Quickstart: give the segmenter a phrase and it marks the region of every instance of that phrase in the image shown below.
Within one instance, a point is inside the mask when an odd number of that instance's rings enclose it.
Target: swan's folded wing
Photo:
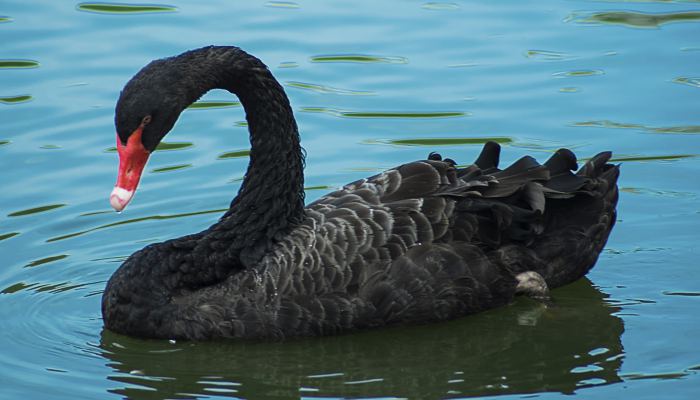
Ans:
[[[594,195],[592,179],[586,171],[606,162],[605,153],[595,157],[585,165],[577,175],[571,172],[577,168],[576,156],[569,150],[561,149],[542,165],[530,156],[523,157],[504,169],[499,169],[500,147],[497,143],[487,143],[474,164],[463,168],[457,168],[450,162],[435,160],[416,161],[352,183],[312,203],[309,207],[323,212],[328,217],[341,218],[352,226],[361,226],[357,234],[359,243],[363,243],[366,234],[372,237],[371,243],[386,245],[394,258],[413,246],[423,243],[460,241],[477,243],[493,248],[512,242],[531,244],[543,230],[543,218],[548,199],[566,199],[581,194]],[[359,245],[358,251],[362,253],[364,246]]]

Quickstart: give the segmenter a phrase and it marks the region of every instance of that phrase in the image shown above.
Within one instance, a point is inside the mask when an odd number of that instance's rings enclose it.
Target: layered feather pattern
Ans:
[[[170,336],[200,339],[218,337],[274,338],[332,334],[392,324],[429,322],[450,319],[506,304],[515,296],[516,274],[526,271],[538,271],[552,288],[580,279],[594,264],[615,221],[618,167],[606,163],[611,153],[601,153],[586,163],[576,175],[570,170],[577,167],[573,153],[562,149],[543,165],[526,156],[503,170],[485,160],[498,159],[499,145],[488,143],[475,165],[456,169],[451,163],[434,160],[413,162],[347,185],[306,206],[304,222],[276,244],[257,266],[235,274],[219,283],[173,299],[182,315],[169,321]]]

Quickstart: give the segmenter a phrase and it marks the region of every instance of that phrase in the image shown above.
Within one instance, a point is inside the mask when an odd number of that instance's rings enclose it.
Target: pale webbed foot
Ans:
[[[547,304],[552,301],[549,293],[549,289],[545,280],[539,273],[532,271],[527,271],[514,276],[518,282],[516,289],[516,294],[521,294],[543,302]]]

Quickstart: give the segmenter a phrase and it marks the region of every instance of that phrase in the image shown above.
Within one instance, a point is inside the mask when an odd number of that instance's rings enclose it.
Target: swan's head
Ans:
[[[180,114],[186,105],[176,91],[172,89],[173,77],[163,73],[162,69],[157,68],[159,62],[153,62],[143,69],[127,83],[118,100],[115,112],[115,123],[117,134],[117,147],[119,158],[119,170],[116,184],[110,196],[110,204],[117,211],[122,211],[128,204],[133,197],[139,183],[142,173],[150,155],[156,148],[165,135],[172,129]]]

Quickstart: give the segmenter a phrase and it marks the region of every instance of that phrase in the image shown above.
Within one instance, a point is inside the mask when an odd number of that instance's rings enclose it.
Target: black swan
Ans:
[[[215,224],[202,232],[150,245],[130,256],[111,277],[102,296],[102,312],[106,329],[136,337],[184,339],[247,338],[269,339],[334,334],[388,325],[422,323],[451,319],[506,304],[519,294],[547,298],[548,290],[578,280],[593,267],[616,220],[618,166],[608,163],[612,153],[604,151],[590,159],[579,171],[575,155],[567,149],[558,150],[543,166],[527,155],[503,170],[498,168],[500,146],[487,142],[474,164],[463,168],[437,154],[349,184],[304,207],[303,169],[304,157],[294,116],[285,92],[262,61],[235,47],[210,46],[149,63],[129,81],[119,96],[115,118],[120,172],[109,202],[120,212],[131,200],[149,155],[173,126],[183,110],[210,89],[223,88],[238,96],[246,112],[251,142],[250,160],[245,178],[228,211]]]

